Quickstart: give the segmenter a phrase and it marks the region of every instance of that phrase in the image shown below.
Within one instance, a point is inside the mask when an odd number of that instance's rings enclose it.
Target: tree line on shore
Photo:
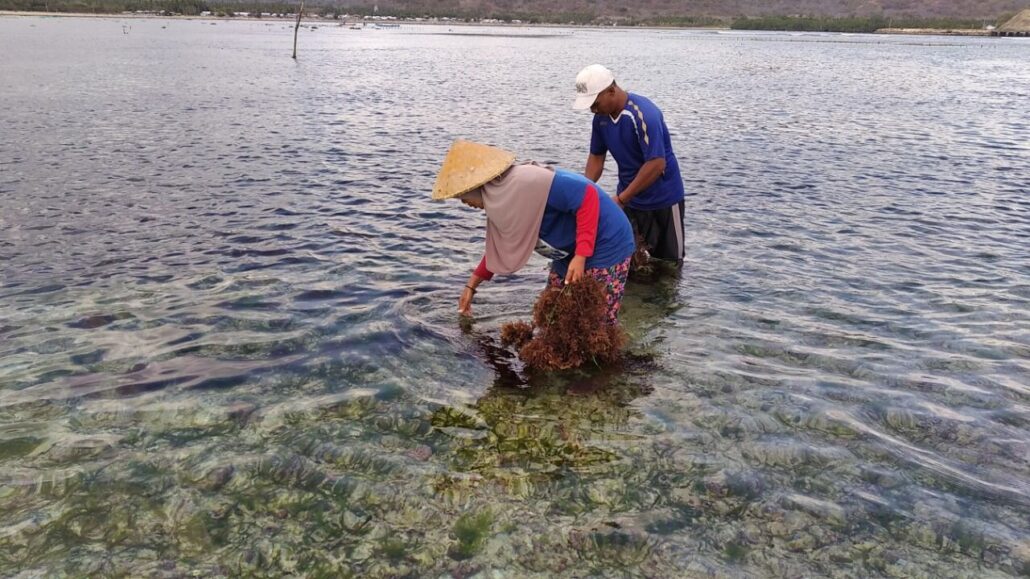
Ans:
[[[739,30],[771,30],[849,32],[871,32],[884,28],[971,29],[990,24],[999,25],[1013,15],[1006,13],[995,19],[866,16],[813,16],[797,15],[785,16],[773,15],[735,18],[687,15],[605,16],[589,11],[540,13],[505,10],[485,12],[449,9],[445,6],[416,10],[397,9],[375,11],[372,7],[316,4],[305,6],[305,14],[333,18],[348,17],[353,20],[374,15],[395,17],[399,19],[427,18],[447,18],[468,22],[476,22],[489,19],[507,22],[598,25],[694,27],[726,27]],[[209,13],[217,16],[232,17],[242,14],[259,17],[263,14],[294,14],[299,5],[291,2],[183,0],[0,0],[0,10],[79,13],[101,13],[112,14],[141,11],[147,13],[194,16]]]
[[[998,25],[1012,15],[1008,15],[996,20],[987,21],[976,19],[944,18],[917,18],[913,17],[891,18],[880,16],[858,17],[837,17],[769,16],[750,18],[739,18],[732,20],[730,27],[734,29],[747,30],[819,31],[830,32],[868,33],[887,28],[926,29],[949,30],[982,28],[985,24]]]

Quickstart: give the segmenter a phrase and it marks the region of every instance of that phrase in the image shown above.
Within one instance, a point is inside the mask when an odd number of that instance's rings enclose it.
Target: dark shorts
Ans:
[[[648,249],[650,256],[654,258],[674,261],[681,264],[685,253],[684,240],[684,200],[668,208],[652,210],[639,210],[628,208],[624,210],[631,224],[635,234],[642,238]]]

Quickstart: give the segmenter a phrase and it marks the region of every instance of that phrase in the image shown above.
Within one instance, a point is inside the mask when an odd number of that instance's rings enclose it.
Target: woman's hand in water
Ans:
[[[475,290],[466,285],[463,290],[459,302],[458,310],[460,315],[467,316],[471,316],[472,312],[471,307],[473,298],[475,294]]]
[[[584,276],[586,257],[577,255],[570,262],[565,280],[566,284],[574,283]]]

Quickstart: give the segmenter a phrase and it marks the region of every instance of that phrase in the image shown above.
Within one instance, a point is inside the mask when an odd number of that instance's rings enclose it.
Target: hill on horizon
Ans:
[[[491,18],[537,22],[566,23],[699,25],[724,24],[741,19],[800,17],[811,19],[859,19],[881,21],[879,26],[886,26],[889,20],[923,21],[949,27],[960,21],[971,26],[980,20],[985,24],[1003,21],[1030,7],[1030,0],[767,0],[761,3],[750,0],[637,0],[631,3],[608,0],[305,0],[305,10],[327,15],[374,15],[405,17],[450,17],[472,20]],[[294,12],[302,0],[0,0],[0,10],[16,10],[74,12],[166,11],[179,14],[198,14],[204,11],[227,13],[238,11],[257,12]]]
[[[563,14],[590,15],[599,18],[643,20],[656,18],[726,18],[776,16],[846,17],[888,17],[994,19],[1006,14],[1011,16],[1030,6],[1030,0],[770,0],[758,3],[751,0],[638,0],[632,3],[603,0],[345,0],[336,3],[331,0],[309,0],[309,4],[327,3],[370,12],[377,6],[381,14],[464,15],[503,14],[528,14],[557,16]]]

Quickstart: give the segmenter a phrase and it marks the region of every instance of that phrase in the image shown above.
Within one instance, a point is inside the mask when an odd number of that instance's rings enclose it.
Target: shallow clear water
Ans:
[[[290,59],[292,31],[285,22],[6,18],[0,20],[0,533],[0,575],[353,574],[357,576],[741,576],[1003,576],[1030,574],[1030,43],[1025,40],[694,32],[460,28],[414,27],[374,31],[325,26],[301,31],[298,61]],[[471,209],[427,200],[436,168],[452,138],[467,137],[510,147],[521,156],[580,170],[585,161],[590,119],[569,109],[571,80],[581,65],[600,61],[664,109],[689,190],[687,260],[682,277],[631,282],[623,311],[635,359],[624,368],[530,377],[494,341],[502,322],[526,318],[546,275],[542,260],[478,293],[475,324],[462,328],[455,314],[459,290],[481,250],[482,216]]]

